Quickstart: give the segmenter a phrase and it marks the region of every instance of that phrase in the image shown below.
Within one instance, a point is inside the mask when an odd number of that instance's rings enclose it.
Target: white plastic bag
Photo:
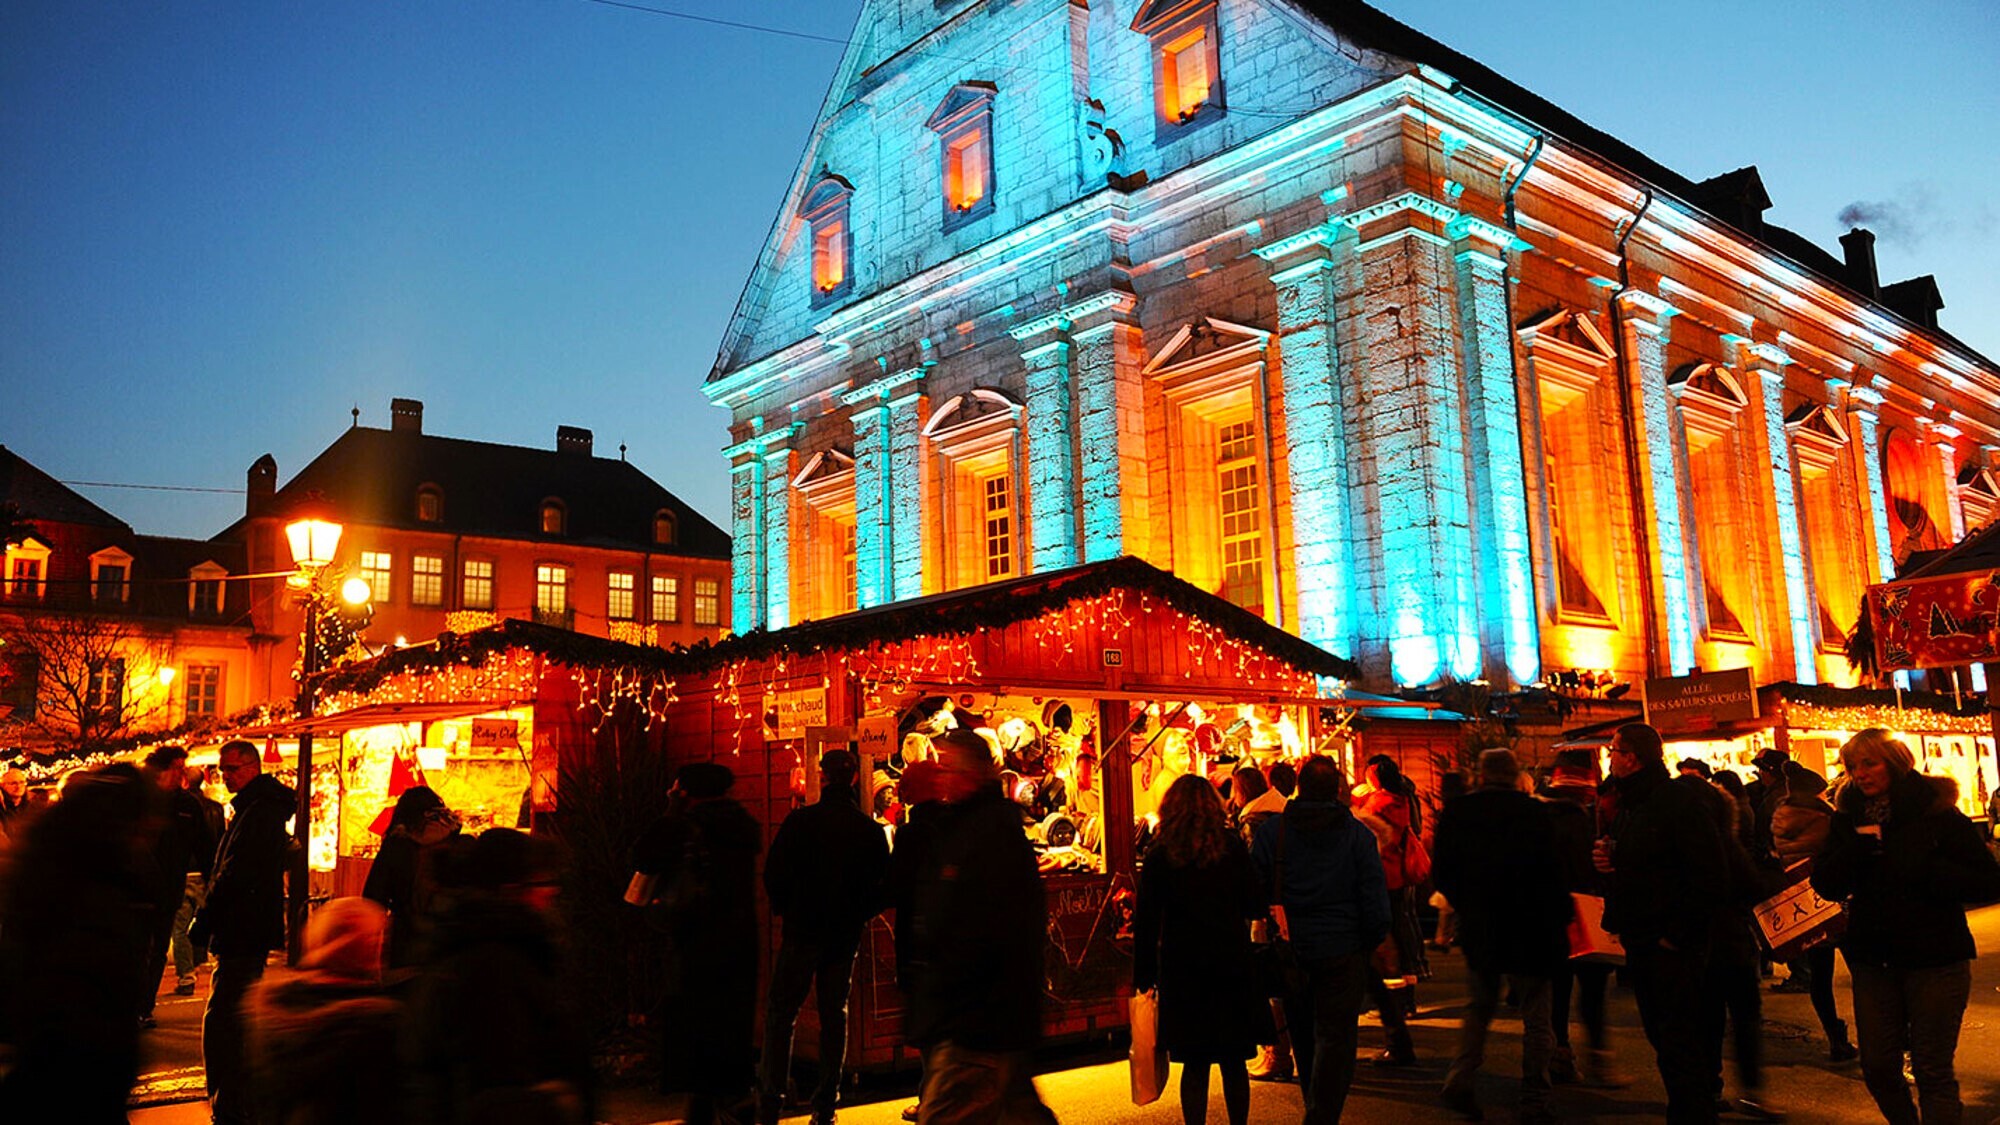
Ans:
[[[1158,991],[1135,993],[1130,1000],[1130,1021],[1131,1045],[1129,1054],[1132,1102],[1136,1105],[1150,1104],[1161,1096],[1168,1080],[1169,1060],[1167,1050],[1158,1040]]]

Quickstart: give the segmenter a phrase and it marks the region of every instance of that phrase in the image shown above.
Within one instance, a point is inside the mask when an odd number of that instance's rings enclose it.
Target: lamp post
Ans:
[[[333,561],[343,529],[318,501],[308,500],[284,527],[304,597],[304,622],[302,630],[301,675],[295,709],[298,717],[310,723],[316,704],[313,680],[319,670],[319,621],[326,608],[326,595],[321,579]],[[297,965],[304,952],[303,936],[309,903],[310,839],[312,788],[312,735],[309,728],[299,734],[297,807],[293,824],[297,855],[292,866],[287,911],[288,964]]]

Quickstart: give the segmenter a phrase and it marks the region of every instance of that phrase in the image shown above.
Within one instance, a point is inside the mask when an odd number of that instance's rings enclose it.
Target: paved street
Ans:
[[[1880,1121],[1853,1064],[1835,1068],[1825,1062],[1825,1046],[1805,996],[1765,993],[1768,1100],[1800,1123],[1859,1123]],[[1435,1098],[1454,1040],[1463,965],[1457,955],[1432,955],[1437,978],[1420,989],[1421,1014],[1412,1029],[1422,1063],[1406,1071],[1378,1071],[1363,1063],[1344,1120],[1419,1125],[1459,1120],[1438,1106]],[[1975,964],[1973,996],[1958,1057],[1970,1125],[2000,1124],[2000,906],[1974,913],[1973,928],[1984,957]],[[1066,1125],[1109,1123],[1171,1125],[1181,1120],[1173,1087],[1153,1106],[1130,1105],[1126,1066],[1120,1061],[1078,1066],[1045,1075],[1037,1081],[1044,1097]],[[1611,1122],[1657,1121],[1664,1113],[1663,1095],[1640,1032],[1629,991],[1614,990],[1611,1006],[1623,1066],[1638,1082],[1623,1092],[1558,1087],[1554,1107],[1565,1119]],[[198,1090],[199,1003],[191,999],[162,997],[159,1028],[146,1034],[155,1054],[140,1092],[159,1096],[177,1085]],[[1491,1122],[1509,1122],[1518,1085],[1519,1023],[1503,1017],[1496,1027],[1480,1092]],[[866,1084],[858,1095],[875,1101],[841,1110],[842,1125],[898,1125],[908,1091],[883,1084]],[[1293,1084],[1255,1083],[1252,1095],[1253,1122],[1296,1122],[1303,1113],[1298,1090]],[[600,1114],[617,1125],[641,1125],[662,1119],[664,1107],[642,1091],[613,1091]],[[131,1116],[135,1125],[174,1125],[206,1121],[205,1104],[197,1102],[138,1110]],[[1379,1031],[1371,1019],[1363,1031],[1364,1046],[1379,1046]],[[1850,1008],[1844,971],[1836,994],[1843,1016]],[[1213,1090],[1210,1121],[1225,1121],[1218,1088]]]

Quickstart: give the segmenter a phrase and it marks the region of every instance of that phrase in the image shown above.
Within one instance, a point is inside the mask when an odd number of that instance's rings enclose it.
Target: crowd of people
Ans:
[[[1308,1125],[1339,1121],[1361,1057],[1360,1018],[1372,1007],[1384,1031],[1375,1066],[1407,1068],[1419,1060],[1407,1027],[1432,946],[1463,950],[1468,995],[1439,1100],[1467,1120],[1483,1117],[1480,1081],[1491,1024],[1505,1006],[1522,1020],[1519,1120],[1553,1121],[1562,1083],[1623,1087],[1604,1016],[1613,975],[1631,987],[1674,1122],[1783,1118],[1763,1090],[1759,903],[1798,878],[1844,908],[1845,930],[1789,958],[1786,988],[1809,993],[1833,1064],[1854,1061],[1887,1122],[1955,1123],[1962,1112],[1953,1061],[1975,953],[1964,909],[2000,898],[2000,865],[1942,784],[1885,731],[1863,731],[1842,748],[1840,786],[1778,752],[1758,757],[1753,782],[1690,760],[1669,768],[1659,733],[1635,722],[1617,730],[1602,777],[1594,750],[1561,750],[1540,784],[1507,749],[1486,750],[1445,799],[1429,801],[1386,755],[1368,760],[1357,782],[1323,755],[1173,780],[1144,839],[1131,918],[1132,989],[1157,996],[1157,1040],[1181,1070],[1177,1096],[1186,1123],[1206,1121],[1213,1075],[1230,1125],[1248,1122],[1254,1079],[1299,1081]],[[419,785],[399,797],[361,894],[316,908],[297,965],[266,970],[286,941],[285,893],[296,799],[247,741],[222,746],[216,772],[232,799],[226,818],[178,747],[68,777],[59,800],[32,815],[5,805],[10,867],[0,925],[0,1039],[9,1050],[0,1108],[6,1120],[119,1121],[169,963],[178,993],[193,994],[197,965],[214,960],[201,1044],[215,1122],[528,1122],[577,1125],[595,1120],[591,1059],[564,976],[559,854],[546,839],[500,827],[467,837],[439,795]],[[686,1122],[776,1121],[790,1104],[831,1125],[838,1109],[854,965],[870,919],[891,910],[904,1036],[923,1060],[915,1122],[1054,1122],[1030,1075],[1041,1033],[1046,907],[1035,855],[986,739],[952,729],[904,773],[893,834],[860,804],[857,756],[835,748],[818,759],[818,799],[787,814],[762,858],[762,889],[781,934],[761,991],[757,880],[766,830],[731,794],[736,777],[719,762],[682,766],[663,815],[635,841],[627,903],[661,937],[660,1086]],[[808,995],[817,998],[818,1047],[810,1081],[794,1088],[793,1035]],[[1576,941],[1589,902],[1622,946],[1622,969]],[[1852,1039],[1832,987],[1837,947],[1852,977]],[[1427,889],[1442,915],[1434,943],[1424,942],[1416,908]],[[1726,1097],[1724,1042],[1734,1057],[1735,1098]]]

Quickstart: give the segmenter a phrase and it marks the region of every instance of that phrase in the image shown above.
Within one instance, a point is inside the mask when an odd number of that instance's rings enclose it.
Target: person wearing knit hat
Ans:
[[[252,987],[246,1001],[248,1066],[259,1106],[266,1119],[279,1122],[400,1121],[401,1117],[402,1074],[396,1046],[402,1008],[382,986],[382,954],[388,926],[388,912],[371,900],[350,897],[331,900],[315,912],[307,930],[306,953],[296,970],[273,972]]]

